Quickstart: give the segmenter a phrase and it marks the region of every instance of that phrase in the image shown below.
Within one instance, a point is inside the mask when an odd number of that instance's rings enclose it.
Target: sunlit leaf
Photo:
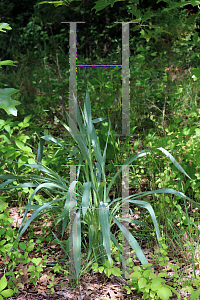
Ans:
[[[20,104],[20,102],[12,99],[11,96],[16,93],[20,91],[12,88],[6,88],[4,89],[0,89],[0,110],[1,108],[3,109],[7,112],[6,113],[10,115],[11,114],[15,116],[17,116],[17,109],[14,107]]]

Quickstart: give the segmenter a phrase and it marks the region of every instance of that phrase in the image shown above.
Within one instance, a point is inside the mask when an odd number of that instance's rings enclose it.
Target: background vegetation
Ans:
[[[69,40],[68,25],[60,22],[79,21],[86,23],[77,25],[77,64],[121,64],[121,52],[122,34],[121,25],[113,22],[138,21],[130,25],[130,119],[131,137],[115,137],[121,130],[121,68],[77,68],[77,101],[82,108],[88,83],[93,118],[107,118],[95,126],[101,148],[105,147],[110,120],[111,126],[107,149],[107,159],[105,169],[106,179],[108,183],[126,159],[144,149],[163,147],[178,161],[190,178],[179,172],[167,157],[162,155],[156,149],[152,154],[138,159],[131,167],[129,173],[130,195],[159,189],[170,188],[183,193],[198,204],[200,197],[199,185],[200,171],[199,113],[200,109],[199,78],[200,74],[199,63],[200,48],[199,27],[199,1],[113,1],[55,1],[54,5],[46,1],[42,3],[35,1],[14,1],[0,0],[1,22],[9,24],[13,28],[6,33],[0,31],[1,37],[0,61],[10,60],[19,62],[14,66],[2,65],[0,76],[1,90],[10,87],[20,91],[11,97],[21,103],[17,108],[17,116],[9,115],[1,108],[0,133],[0,175],[9,174],[22,175],[29,179],[30,169],[25,164],[37,164],[38,145],[42,136],[51,135],[59,141],[65,140],[65,146],[76,152],[75,141],[67,133],[58,119],[66,120],[62,114],[63,102],[66,111],[68,107],[69,79]],[[153,222],[146,210],[130,203],[135,223],[130,225],[130,230],[142,249],[148,249],[149,261],[165,283],[159,282],[157,289],[153,289],[153,277],[143,271],[140,265],[131,265],[134,275],[125,292],[131,293],[131,288],[149,299],[168,299],[170,295],[168,290],[162,289],[167,285],[172,287],[183,297],[181,291],[188,292],[192,300],[200,296],[199,283],[199,211],[195,204],[176,195],[155,193],[144,198],[152,206],[160,229],[164,247],[156,253],[157,245],[156,235]],[[52,215],[47,212],[28,228],[23,240],[17,244],[15,250],[7,254],[18,234],[8,224],[12,223],[8,217],[12,209],[26,206],[34,191],[35,185],[6,191],[3,176],[0,182],[1,218],[1,254],[6,276],[0,279],[8,285],[8,290],[18,291],[21,273],[16,267],[21,263],[32,264],[29,268],[29,281],[35,285],[43,270],[42,266],[49,264],[51,244],[64,247],[70,232],[66,230],[61,240],[62,227],[58,224],[52,223],[51,228],[44,226],[44,235],[36,235],[31,227],[52,220]],[[69,166],[80,162],[63,149],[52,143],[45,143],[42,162],[43,166],[52,170],[66,180],[70,180]],[[44,189],[36,194],[32,204],[41,205],[54,199],[58,195]],[[121,179],[120,176],[108,194],[111,200],[122,196]],[[93,265],[93,270],[104,272],[108,278],[113,266],[98,261],[98,265]],[[82,234],[83,244],[82,253],[87,255],[89,242],[88,231]],[[67,267],[57,259],[53,271],[66,273]],[[92,259],[87,267],[82,266],[81,276],[91,273]],[[115,245],[111,244],[113,261],[116,250]],[[38,175],[38,169],[31,169],[32,175]],[[119,229],[113,225],[112,234]],[[20,184],[19,178],[11,184]],[[49,256],[40,255],[47,250]],[[115,268],[114,275],[121,276]],[[146,226],[139,224],[137,220],[142,221]],[[25,210],[19,209],[21,216]],[[149,291],[144,288],[148,283]],[[30,256],[34,254],[35,262]],[[165,268],[166,274],[161,276]],[[49,288],[53,290],[53,283]]]

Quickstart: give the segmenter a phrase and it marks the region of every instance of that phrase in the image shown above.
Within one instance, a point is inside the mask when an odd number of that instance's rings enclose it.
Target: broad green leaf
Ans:
[[[5,130],[10,134],[11,134],[11,129],[9,124],[6,124],[4,127]]]
[[[156,279],[153,279],[151,284],[151,288],[153,291],[157,291],[162,285],[163,279],[159,278],[154,278]]]
[[[17,61],[7,60],[5,61],[0,61],[0,67],[1,69],[1,65],[7,65],[16,66],[16,63],[19,63]]]
[[[143,275],[144,277],[149,279],[149,277],[152,273],[152,271],[150,270],[145,270],[143,273]]]
[[[18,148],[28,153],[31,153],[32,151],[32,149],[30,147],[26,146],[25,145],[22,141],[18,140],[15,140],[15,144],[16,144]]]
[[[196,136],[200,136],[200,129],[198,128],[195,129],[196,133]]]
[[[6,231],[6,229],[4,228],[0,228],[0,236],[4,234]]]
[[[5,32],[6,34],[6,30],[11,30],[12,29],[9,25],[8,23],[0,23],[0,30],[1,32]]]
[[[190,300],[194,300],[198,299],[198,298],[200,295],[200,289],[198,289],[198,290],[193,292],[190,298]]]
[[[38,258],[32,258],[31,262],[32,261],[37,267],[39,264],[42,260],[42,258],[40,257]]]
[[[54,4],[55,7],[57,7],[61,5],[65,5],[66,3],[67,2],[60,0],[62,1],[43,1],[38,3],[41,4],[46,4],[46,3],[50,4]]]
[[[0,292],[3,293],[1,291],[4,290],[7,285],[7,280],[5,276],[5,275],[0,279]]]
[[[163,300],[167,300],[172,296],[172,292],[171,291],[168,287],[164,286],[160,288],[159,289],[157,292],[158,297],[159,297]]]
[[[32,116],[33,115],[29,115],[25,117],[23,121],[24,124],[27,124],[31,118]]]
[[[112,274],[115,276],[119,276],[120,277],[121,276],[121,272],[120,268],[116,267],[113,267],[112,270]]]
[[[22,243],[19,243],[19,248],[24,251],[26,247],[25,243],[24,242],[20,242]]]
[[[200,1],[192,0],[190,1],[182,1],[179,3],[180,2],[176,3],[178,2],[172,3],[174,2],[168,2],[170,3],[169,7],[163,9],[162,12],[168,11],[167,12],[173,9],[180,8],[181,8],[189,4],[190,4],[194,6],[199,5],[200,3]]]
[[[9,144],[11,144],[11,142],[6,135],[2,135],[2,138]]]
[[[112,272],[112,270],[108,268],[104,269],[104,271],[107,277],[109,278]]]
[[[111,262],[108,260],[105,261],[104,266],[108,268],[111,268],[113,265],[113,260],[111,257]]]
[[[14,293],[15,292],[11,289],[7,289],[3,291],[2,290],[1,295],[4,297],[9,297],[13,295]]]
[[[17,108],[16,110],[15,106],[21,104],[20,102],[12,99],[11,96],[16,93],[20,91],[12,88],[6,88],[4,89],[0,89],[0,110],[1,108],[3,109],[7,112],[6,113],[10,115],[11,114],[15,116],[17,116]]]
[[[94,9],[96,10],[95,14],[96,13],[101,10],[102,10],[108,6],[111,5],[112,8],[114,4],[114,3],[119,1],[123,1],[121,0],[109,0],[105,2],[106,1],[99,0],[95,2],[95,6],[91,9],[93,10]]]
[[[131,273],[131,278],[136,279],[136,278],[140,278],[142,276],[140,272],[139,271],[135,271]]]
[[[145,287],[147,283],[147,280],[144,278],[140,278],[138,281],[138,287],[141,289]]]

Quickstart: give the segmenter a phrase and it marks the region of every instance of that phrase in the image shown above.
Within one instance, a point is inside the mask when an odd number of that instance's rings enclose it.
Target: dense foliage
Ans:
[[[70,279],[68,269],[71,258],[75,266],[75,279],[79,282],[80,277],[90,272],[103,272],[107,277],[123,275],[127,282],[126,290],[127,294],[138,292],[148,299],[169,299],[173,291],[180,299],[184,290],[193,300],[200,296],[199,284],[199,177],[200,137],[199,120],[199,84],[200,70],[198,64],[200,40],[199,35],[199,1],[138,1],[134,0],[118,1],[113,0],[105,1],[29,1],[28,9],[26,2],[0,0],[0,8],[3,13],[0,19],[1,48],[0,103],[1,112],[0,127],[0,228],[1,244],[0,253],[5,275],[0,280],[0,299],[18,291],[23,271],[17,265],[26,264],[30,282],[36,285],[50,256],[46,242],[59,246],[63,255],[54,264],[53,272],[61,272]],[[123,137],[117,136],[121,129],[121,68],[77,68],[77,96],[74,100],[74,107],[81,109],[72,128],[68,127],[68,101],[70,66],[68,55],[69,43],[68,24],[60,23],[69,21],[86,22],[77,26],[77,64],[121,64],[122,38],[121,22],[136,22],[130,25],[130,136]],[[23,218],[18,231],[11,227],[12,221],[9,215],[14,207],[20,208]],[[124,198],[123,168],[129,164],[129,195]],[[133,251],[129,259],[122,257],[123,235],[128,240]],[[51,229],[45,224],[43,237],[34,233],[33,226],[54,220]],[[123,214],[122,203],[129,203],[126,218]],[[74,165],[82,165],[73,176],[71,170]],[[53,292],[54,274],[48,287]],[[147,259],[143,251],[146,247],[151,258]],[[77,130],[86,136],[76,136]],[[45,250],[49,255],[41,255]],[[156,254],[157,243],[160,248]],[[136,260],[142,262],[138,267]],[[169,276],[170,268],[174,271]],[[35,255],[31,260],[30,253]]]

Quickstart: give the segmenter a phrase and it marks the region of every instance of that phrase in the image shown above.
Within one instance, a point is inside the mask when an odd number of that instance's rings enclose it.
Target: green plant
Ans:
[[[5,276],[5,274],[0,280],[0,300],[3,300],[3,297],[9,297],[13,295],[13,291],[12,289],[8,289],[4,290],[7,285],[7,280]]]
[[[6,209],[7,203],[2,203],[4,204],[0,204],[0,234],[1,238],[0,245],[1,245],[0,252],[3,262],[5,266],[4,267],[5,271],[6,269],[9,271],[4,274],[10,276],[8,283],[8,286],[13,288],[13,292],[17,292],[19,290],[15,287],[16,283],[16,279],[15,276],[19,272],[13,272],[14,268],[16,267],[17,263],[21,262],[21,258],[24,256],[19,254],[19,251],[16,251],[9,255],[8,254],[9,249],[12,247],[12,244],[16,236],[16,232],[10,226],[14,219],[13,218],[9,218],[9,213]]]
[[[5,110],[7,114],[11,114],[15,116],[17,115],[17,110],[15,107],[15,106],[20,104],[20,102],[12,99],[11,96],[16,93],[18,92],[18,90],[11,88],[7,88],[3,89],[0,89],[0,108],[4,109]],[[0,32],[6,32],[6,30],[11,30],[12,28],[6,23],[0,23]],[[2,65],[8,65],[15,66],[15,63],[17,63],[17,61],[14,62],[10,60],[6,60],[8,61],[0,61],[0,69]]]
[[[46,264],[47,261],[46,256],[37,258],[32,258],[28,257],[28,253],[33,249],[34,245],[31,240],[30,242],[27,242],[27,245],[19,245],[23,243],[18,244],[21,250],[21,248],[26,252],[22,254],[20,251],[16,250],[11,253],[7,254],[8,258],[9,259],[4,261],[4,262],[7,266],[8,271],[4,274],[10,277],[8,283],[9,287],[14,287],[14,292],[18,292],[18,287],[22,286],[21,279],[22,276],[28,274],[28,280],[35,285],[36,285],[37,282],[39,277],[43,275],[42,274],[41,272]],[[10,250],[11,248],[11,244],[9,248]],[[24,266],[25,263],[25,268]]]
[[[0,151],[5,158],[4,162],[6,162],[8,166],[12,165],[12,169],[18,170],[21,166],[21,164],[26,163],[33,163],[35,162],[31,147],[27,146],[27,141],[31,138],[27,135],[26,135],[24,131],[28,129],[26,128],[30,125],[29,123],[31,116],[30,114],[29,116],[25,117],[23,121],[24,122],[13,121],[10,119],[4,120],[0,119],[0,141],[1,151]],[[13,166],[12,160],[16,160],[16,158],[19,164],[20,165],[15,164],[16,167]],[[13,146],[14,143],[17,147],[17,149],[16,150]],[[6,169],[9,171],[10,167]]]
[[[132,259],[136,257],[134,254],[130,259],[129,268],[129,274],[126,270],[125,274],[125,278],[128,279],[126,283],[124,283],[127,294],[131,294],[134,289],[143,294],[144,299],[157,299],[168,300],[172,295],[171,291],[173,291],[178,297],[180,300],[180,296],[174,288],[166,284],[166,280],[161,278],[167,277],[167,271],[162,272],[157,275],[153,272],[151,268],[151,264],[140,266],[142,267],[134,266]],[[105,273],[108,278],[112,274],[118,277],[122,277],[121,273],[120,268],[113,266],[113,260],[111,260],[111,264],[107,260],[104,265],[99,267],[97,263],[92,265],[92,269],[96,272]],[[162,243],[162,247],[160,250],[160,254],[158,258],[159,264],[161,266],[167,266],[167,262],[169,259],[167,256],[167,246],[162,242],[162,238],[158,239]],[[118,254],[115,249],[112,253],[116,253],[115,256],[115,260],[119,261],[118,258]],[[176,266],[170,265],[174,270]],[[177,273],[173,276],[176,278]],[[132,254],[135,252],[133,251],[130,253]]]
[[[194,289],[192,286],[186,288],[182,288],[183,291],[189,291],[187,292],[191,293],[190,300],[198,300],[200,295],[200,288],[198,288],[200,283],[200,277],[198,277],[198,278],[194,280],[194,286],[197,286],[195,287],[199,289],[195,290]],[[186,298],[184,298],[184,300],[188,299]]]
[[[47,276],[47,277],[49,280],[49,285],[48,283],[47,288],[51,289],[50,290],[50,293],[53,294],[54,292],[53,284],[54,285],[53,283],[54,279],[54,275],[50,276]]]
[[[88,242],[87,257],[87,262],[92,253],[97,261],[101,258],[104,264],[106,254],[111,264],[111,254],[110,245],[111,240],[119,250],[121,252],[118,242],[115,236],[111,233],[110,228],[115,223],[123,233],[142,264],[149,264],[143,253],[137,241],[120,221],[135,222],[123,216],[116,217],[120,212],[121,207],[125,204],[130,202],[145,208],[149,211],[155,228],[157,239],[160,239],[160,233],[153,209],[147,201],[135,200],[139,197],[144,197],[151,194],[170,193],[186,199],[194,203],[198,207],[196,203],[182,193],[172,189],[161,189],[132,195],[124,199],[122,197],[111,200],[108,195],[117,177],[122,171],[122,166],[118,171],[107,186],[105,171],[106,153],[107,145],[110,129],[108,131],[106,144],[102,155],[97,135],[93,124],[101,121],[101,118],[92,120],[89,96],[87,89],[86,95],[86,99],[82,113],[82,118],[74,96],[74,107],[77,112],[76,123],[68,116],[71,122],[71,128],[61,122],[71,135],[76,143],[73,150],[67,148],[61,139],[56,139],[50,136],[45,136],[41,137],[38,149],[37,164],[24,164],[27,166],[35,169],[39,172],[45,174],[41,176],[28,174],[19,176],[15,175],[1,175],[0,180],[8,180],[2,184],[3,190],[8,189],[27,187],[36,187],[25,209],[24,215],[16,242],[17,242],[34,219],[45,213],[50,212],[57,215],[57,223],[62,222],[62,237],[69,222],[69,211],[76,216],[73,222],[73,233],[67,240],[65,252],[65,259],[73,242],[73,254],[77,280],[79,276],[81,263],[80,261],[81,253],[81,233],[87,233]],[[58,174],[41,164],[44,142],[44,140],[55,143],[79,160],[79,164],[76,181],[74,178],[70,185],[69,181],[59,176]],[[41,189],[47,189],[56,195],[52,201],[46,201],[41,205],[33,205],[32,201],[35,195]],[[154,150],[149,148],[130,158],[124,163],[123,167],[129,165],[138,158],[142,157],[150,153]],[[169,152],[161,147],[156,148],[164,153],[182,173],[189,177],[187,174]],[[18,179],[27,183],[5,187],[6,185],[15,181]],[[27,213],[31,209],[36,210],[24,225],[24,223]],[[122,264],[124,269],[126,269],[126,263],[122,255]],[[83,164],[83,173],[79,172]],[[26,182],[28,179],[36,183]],[[77,205],[75,198],[75,194],[77,198]],[[39,212],[46,209],[44,213]],[[77,185],[77,192],[74,190]]]
[[[42,272],[43,270],[43,263],[46,262],[47,262],[46,257],[41,258],[41,257],[37,258],[33,258],[32,261],[33,264],[31,265],[29,265],[28,271],[30,271],[30,281],[33,282],[34,285],[36,285],[36,283],[39,277],[42,276],[41,270]]]
[[[144,298],[145,299],[157,299],[168,300],[172,295],[172,291],[177,295],[178,299],[181,299],[180,296],[174,288],[166,284],[166,280],[161,277],[166,277],[166,272],[159,273],[158,275],[154,274],[150,268],[150,266],[145,265],[142,267],[133,267],[133,273],[131,274],[132,280],[128,281],[129,285],[131,285],[131,288],[127,286],[126,289],[127,289],[127,293],[130,294],[132,289],[133,290],[137,290],[137,291],[142,293]]]
[[[176,273],[178,266],[170,264],[169,267],[172,267],[174,273],[172,277],[167,276],[167,271],[165,270],[157,275],[153,273],[149,266],[133,267],[133,273],[130,274],[132,279],[128,281],[129,286],[126,286],[127,293],[130,294],[132,290],[136,290],[143,293],[144,299],[157,299],[168,300],[172,296],[172,292],[174,292],[180,300],[180,295],[171,284],[172,283],[168,284],[168,281],[174,281],[173,285],[179,287],[176,283],[178,277],[180,276]],[[170,259],[166,256],[168,251],[166,251],[167,247],[165,244],[162,244],[163,248],[160,252],[165,256],[159,256],[158,260],[160,266],[167,266],[167,261]],[[200,289],[194,290],[191,286],[181,290],[186,290],[191,294],[190,299],[197,299],[200,294]],[[193,285],[197,287],[199,286],[199,282],[200,278],[195,279]],[[162,279],[164,277],[167,279]]]
[[[168,276],[166,268],[163,272],[159,272],[157,276],[150,268],[150,265],[144,265],[141,267],[136,267],[138,266],[133,267],[133,271],[130,276],[132,278],[126,282],[130,285],[125,287],[129,295],[133,289],[143,293],[144,299],[157,299],[168,300],[172,296],[172,292],[174,292],[180,300],[180,294],[176,291],[174,287],[171,286],[173,280],[173,286],[180,288],[177,283],[179,276],[177,273],[178,265],[169,264],[169,268],[172,268],[174,273],[172,276]],[[159,240],[162,244],[162,248],[160,249],[160,253],[157,259],[159,266],[163,267],[168,265],[169,258],[167,256],[167,246],[163,243],[163,239],[161,237]],[[191,294],[190,299],[197,299],[200,294],[200,289],[194,290],[192,286],[186,288],[182,288],[183,291],[186,290]],[[198,289],[200,279],[199,277],[193,280],[193,285]]]
[[[9,218],[9,212],[6,208],[7,204],[3,203],[4,204],[0,204],[0,235],[1,239],[0,244],[0,254],[4,263],[5,275],[9,277],[8,283],[8,287],[13,289],[13,292],[18,292],[18,288],[22,285],[19,280],[24,273],[25,272],[30,272],[30,281],[35,285],[38,279],[42,274],[43,267],[47,261],[46,256],[43,256],[43,258],[32,258],[32,259],[28,256],[29,252],[33,250],[35,244],[34,244],[32,239],[26,241],[26,243],[22,242],[16,244],[16,247],[20,247],[11,253],[10,254],[10,250],[17,235],[17,231],[9,226],[14,220],[13,218]],[[20,264],[26,264],[28,270],[24,271],[24,268],[19,268]]]
[[[100,273],[104,272],[107,277],[109,278],[112,273],[115,276],[121,276],[121,270],[119,268],[115,267],[113,267],[113,261],[111,257],[111,264],[108,259],[105,261],[104,266],[98,267],[98,263],[94,263],[92,266],[93,271],[95,272],[99,271]]]

